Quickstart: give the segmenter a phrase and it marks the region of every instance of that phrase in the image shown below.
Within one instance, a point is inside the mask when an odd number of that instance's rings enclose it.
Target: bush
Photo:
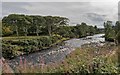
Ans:
[[[10,59],[14,57],[15,57],[16,54],[15,53],[14,47],[10,45],[4,44],[2,44],[2,56],[5,58],[9,58]]]
[[[119,44],[120,44],[120,30],[117,34],[116,39],[117,39]]]
[[[57,35],[52,35],[54,36],[49,37],[51,36],[42,36],[38,38],[28,39],[24,39],[26,38],[22,39],[24,38],[20,39],[20,40],[15,38],[15,41],[14,39],[12,40],[7,39],[9,40],[2,40],[3,45],[2,49],[3,53],[2,51],[3,54],[3,57],[7,58],[11,58],[16,56],[21,54],[16,53],[20,51],[22,53],[28,54],[32,52],[33,52],[47,48],[49,48],[54,45],[57,44],[58,40],[61,40],[63,38],[61,36]]]
[[[2,34],[3,32],[2,36],[8,36],[14,33],[12,32],[14,31],[12,31],[10,26],[6,27],[7,26],[3,26],[2,29]]]

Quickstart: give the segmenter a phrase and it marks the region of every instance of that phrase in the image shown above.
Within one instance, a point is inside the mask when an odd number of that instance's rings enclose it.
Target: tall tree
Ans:
[[[120,21],[117,21],[115,25],[115,30],[117,43],[118,45],[120,42]]]
[[[18,29],[19,22],[18,24],[19,19],[19,15],[15,14],[11,14],[7,17],[5,17],[2,19],[2,23],[4,23],[8,25],[13,25],[14,28],[13,28],[15,31],[17,36],[19,36]]]
[[[105,39],[110,41],[114,41],[115,39],[115,31],[112,26],[113,26],[112,23],[112,21],[106,21],[108,22],[104,22],[105,34]]]
[[[46,22],[44,18],[41,16],[34,16],[33,19],[33,24],[35,25],[36,35],[39,36],[39,34],[41,31],[42,33],[41,28],[45,26],[45,22]]]
[[[56,27],[59,27],[61,25],[66,25],[68,23],[69,19],[68,18],[55,16],[56,17],[48,16],[43,17],[45,18],[48,31],[50,37],[52,35],[52,31],[54,31]]]

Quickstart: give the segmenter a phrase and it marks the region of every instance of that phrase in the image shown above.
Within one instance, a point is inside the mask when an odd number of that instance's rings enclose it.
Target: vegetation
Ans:
[[[85,46],[82,48],[78,48],[69,55],[67,55],[65,59],[64,60],[64,61],[52,63],[48,64],[49,65],[44,64],[44,58],[41,57],[40,60],[39,65],[34,65],[30,64],[30,65],[26,63],[31,63],[25,60],[23,62],[22,60],[20,61],[19,66],[15,67],[18,69],[13,70],[16,74],[16,72],[19,73],[67,73],[65,74],[74,73],[79,73],[83,75],[90,73],[93,73],[94,75],[98,74],[97,75],[101,73],[103,74],[112,75],[110,74],[115,74],[119,73],[118,66],[118,61],[117,63],[118,59],[117,52],[116,52],[118,48],[118,47],[111,45],[113,44],[108,43],[103,46],[99,47],[93,47],[92,45],[89,47]]]
[[[18,39],[15,37],[2,38],[5,39],[1,42],[3,43],[2,46],[2,54],[4,58],[10,59],[15,57],[16,56],[24,54],[27,54],[41,50],[43,50],[51,47],[57,44],[61,44],[62,42],[63,41],[67,39],[65,38],[60,37],[62,36],[55,35],[53,36],[49,37],[51,36],[47,36],[33,37],[28,37],[30,38],[26,37],[28,38],[22,37],[18,37],[21,39]]]
[[[0,19],[0,36],[2,36],[2,21]]]
[[[105,39],[108,41],[115,41],[118,45],[120,42],[120,22],[118,20],[115,25],[115,27],[112,23],[112,21],[108,21],[104,23],[105,31]]]
[[[2,49],[3,57],[5,58],[9,58],[9,59],[22,54],[28,54],[32,52],[38,51],[46,48],[50,48],[50,47],[67,39],[68,38],[77,38],[84,37],[88,35],[92,35],[98,33],[99,33],[99,31],[97,27],[90,26],[85,23],[78,24],[75,26],[69,26],[69,19],[65,17],[55,16],[44,16],[34,15],[36,16],[31,15],[15,14],[10,14],[2,19],[2,34],[3,38],[2,43]]]
[[[66,25],[68,21],[68,19],[64,17],[54,16],[32,16],[24,15],[12,14],[8,16],[3,18],[2,20],[3,28],[3,36],[14,35],[18,36],[23,35],[25,36],[30,35],[34,35],[39,36],[41,34],[46,35],[46,34],[51,36],[51,35],[55,29],[56,28],[60,26],[61,25]]]
[[[79,38],[84,37],[89,35],[93,35],[98,33],[102,33],[102,30],[97,28],[97,26],[87,25],[87,24],[83,22],[80,24],[75,25],[77,26],[70,26],[69,23],[69,19],[65,17],[55,16],[46,16],[32,15],[14,14],[10,14],[2,19],[2,37],[3,35],[2,44],[2,54],[5,59],[10,59],[20,55],[27,54],[38,51],[47,49],[60,44],[63,44],[63,41],[72,38]],[[14,70],[13,70],[16,74],[16,72],[21,73],[68,73],[80,73],[84,74],[91,73],[97,74],[95,73],[118,73],[118,68],[119,64],[116,62],[118,61],[116,52],[118,47],[114,45],[108,44],[103,45],[105,46],[99,46],[99,47],[95,45],[93,46],[87,46],[80,48],[78,48],[69,55],[67,55],[63,62],[57,62],[50,64],[46,65],[44,62],[44,58],[41,57],[41,59],[39,63],[39,65],[30,65],[26,63],[32,63],[25,60],[20,60],[19,66]],[[108,21],[104,23],[105,31],[105,39],[108,41],[115,41],[118,45],[120,42],[120,23],[118,20],[115,25],[116,26],[113,26],[111,21]]]
[[[85,23],[78,24],[75,26],[69,26],[69,19],[64,17],[56,16],[43,16],[23,15],[15,14],[11,14],[7,16],[2,19],[2,25],[3,23],[2,32],[3,32],[2,36],[16,36],[14,35],[19,36],[34,36],[32,35],[36,36],[47,35],[52,36],[53,34],[57,34],[64,37],[83,37],[88,35],[92,35],[96,33],[97,32],[98,34],[98,30],[96,26],[95,27],[91,26],[89,26]]]

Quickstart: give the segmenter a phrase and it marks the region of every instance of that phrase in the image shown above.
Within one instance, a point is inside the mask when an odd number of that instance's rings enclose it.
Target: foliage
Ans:
[[[21,14],[22,15],[16,14],[11,14],[7,16],[2,19],[3,28],[4,26],[8,27],[12,27],[12,32],[15,32],[12,34],[16,34],[17,36],[22,35],[26,36],[29,35],[36,35],[38,36],[40,34],[45,34],[42,32],[48,32],[47,35],[48,33],[51,37],[51,34],[54,33],[52,32],[56,30],[56,27],[59,27],[61,25],[65,25],[67,24],[69,19],[64,17],[54,16],[34,16],[30,15],[29,17],[29,15],[25,15]],[[42,30],[46,30],[47,31],[42,31]],[[5,36],[4,32],[3,35],[4,36]]]
[[[5,25],[3,28],[2,26],[2,32],[4,35],[5,36],[9,36],[9,35],[13,34],[13,31],[12,31],[10,26],[6,27]]]
[[[19,55],[24,54],[28,54],[32,52],[33,52],[47,48],[51,48],[49,47],[56,45],[54,44],[59,44],[63,40],[61,36],[57,35],[52,36],[51,37],[49,36],[42,36],[38,38],[36,37],[37,38],[33,38],[25,39],[29,37],[25,37],[23,38],[22,36],[22,39],[10,38],[12,39],[8,38],[10,39],[6,38],[3,38],[2,43],[3,43],[2,46],[2,53],[4,58],[9,58],[7,59],[12,58]],[[58,40],[62,40],[58,42],[57,43]]]
[[[120,22],[119,21],[116,21],[116,23],[115,26],[112,25],[112,21],[107,21],[106,23],[104,23],[104,27],[105,27],[105,38],[107,41],[115,41],[117,44],[120,43],[120,40],[119,39],[120,39]],[[115,41],[115,40],[117,40]],[[117,41],[117,42],[116,41]]]
[[[85,23],[80,23],[82,24],[78,24],[75,26],[62,26],[56,29],[58,30],[54,33],[57,34],[58,34],[64,37],[74,38],[78,38],[87,36],[88,35],[92,35],[96,34],[98,30],[96,30],[98,29],[92,26],[90,26]]]
[[[0,36],[2,36],[2,21],[0,19]]]
[[[108,22],[104,23],[105,31],[105,39],[109,41],[114,41],[115,37],[115,32],[113,28],[112,27],[112,22],[110,21],[106,21]]]
[[[2,29],[3,33],[2,36],[16,36],[14,35],[21,36],[26,36],[37,35],[35,36],[47,35],[51,36],[55,34],[57,34],[63,37],[71,38],[78,37],[84,37],[88,35],[92,35],[96,33],[99,33],[97,26],[93,27],[94,26],[90,26],[85,23],[78,24],[75,26],[69,26],[69,19],[65,17],[55,16],[45,16],[33,15],[35,16],[31,15],[15,14],[11,14],[7,16],[2,19],[3,28]]]
[[[116,35],[116,40],[117,38],[119,45],[120,43],[120,21],[117,21],[114,29],[115,29]]]
[[[119,31],[116,36],[116,38],[118,41],[119,44],[120,42],[120,31]]]
[[[25,73],[68,73],[66,74],[73,73],[79,73],[83,75],[84,74],[88,74],[88,73],[92,74],[94,73],[95,75],[98,74],[109,74],[107,75],[114,73],[118,74],[118,65],[117,61],[118,61],[116,50],[117,47],[115,46],[107,45],[107,44],[103,46],[98,48],[90,46],[91,47],[87,47],[87,46],[83,49],[78,48],[74,51],[68,55],[66,57],[63,61],[59,62],[57,62],[49,64],[44,64],[44,58],[42,58],[41,62],[37,63],[40,65],[28,65],[26,64],[30,62],[28,62],[24,63],[24,60],[22,65],[21,63],[18,67],[17,65],[17,69],[18,71],[16,72]],[[97,49],[98,53],[96,54],[95,50],[96,51]]]

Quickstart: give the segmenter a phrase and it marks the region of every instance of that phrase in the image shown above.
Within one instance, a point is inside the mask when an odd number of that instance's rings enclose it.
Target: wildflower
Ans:
[[[15,62],[18,66],[18,62],[15,61]]]
[[[21,56],[20,59],[19,65],[22,67],[23,63],[22,58]]]
[[[27,60],[25,58],[24,63],[24,67],[26,71],[26,68],[27,64],[26,66]]]
[[[0,59],[0,64],[3,64],[2,59]]]
[[[41,69],[43,69],[44,63],[44,58],[43,60],[42,56],[40,56],[41,62],[40,60]]]

